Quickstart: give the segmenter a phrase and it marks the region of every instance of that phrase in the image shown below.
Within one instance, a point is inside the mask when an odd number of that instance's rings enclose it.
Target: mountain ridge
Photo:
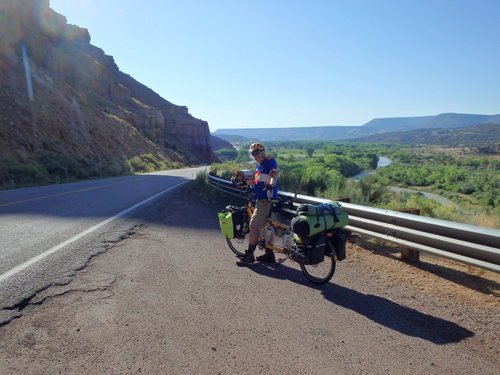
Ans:
[[[236,129],[219,129],[212,134],[218,137],[222,137],[225,135],[238,136],[263,141],[274,141],[283,139],[292,140],[342,140],[395,131],[395,129],[402,131],[429,128],[450,128],[476,125],[480,123],[495,123],[500,124],[500,115],[461,114],[453,113],[444,113],[434,116],[379,118],[373,119],[361,126],[324,126],[302,127],[278,128],[258,128]]]
[[[381,134],[376,134],[361,138],[349,139],[348,142],[375,143],[417,144],[456,146],[483,147],[487,145],[493,145],[500,146],[500,124],[489,123],[470,126],[451,128],[431,128],[394,132],[389,132]],[[498,147],[493,148],[498,150]]]

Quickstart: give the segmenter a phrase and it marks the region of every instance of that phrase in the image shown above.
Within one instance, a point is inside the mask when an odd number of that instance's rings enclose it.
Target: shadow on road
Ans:
[[[337,305],[353,311],[379,324],[408,336],[417,337],[431,342],[438,345],[442,345],[459,342],[475,335],[473,332],[455,323],[423,313],[411,308],[403,306],[388,299],[379,296],[361,293],[343,286],[337,285],[331,282],[319,286],[310,284],[303,276],[301,271],[283,265],[275,266],[269,266],[262,264],[255,264],[248,268],[261,275],[283,280],[287,280],[304,285],[321,291],[325,299]]]

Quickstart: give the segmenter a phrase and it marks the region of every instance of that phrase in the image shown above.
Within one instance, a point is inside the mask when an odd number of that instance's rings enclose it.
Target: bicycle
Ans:
[[[298,264],[305,277],[311,282],[317,284],[323,284],[327,282],[333,277],[336,267],[336,262],[345,258],[345,244],[347,236],[342,229],[332,229],[301,243],[297,243],[290,226],[277,220],[277,215],[284,201],[273,201],[273,207],[259,239],[258,246],[259,250],[271,250],[279,254],[283,254],[286,258],[278,259],[278,265],[289,259]],[[238,257],[242,257],[248,247],[249,221],[254,211],[255,197],[248,190],[245,195],[247,205],[239,209],[243,215],[241,226],[233,238],[226,238],[228,246]],[[317,246],[323,255],[315,260],[308,258],[307,249]],[[291,207],[293,201],[287,201]],[[320,249],[324,245],[324,252]]]

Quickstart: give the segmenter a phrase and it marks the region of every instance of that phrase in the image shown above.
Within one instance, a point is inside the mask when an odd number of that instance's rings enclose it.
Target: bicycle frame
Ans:
[[[264,233],[270,226],[280,228],[286,231],[289,231],[292,236],[293,233],[290,226],[276,221],[269,217],[267,220],[265,225],[263,229]],[[259,244],[263,242],[265,244],[261,247],[265,249],[271,250],[277,253],[285,253],[288,249],[285,247],[280,247],[274,246],[265,242],[265,238],[261,233],[259,237]],[[253,203],[250,199],[247,204],[247,212],[248,218],[251,218],[255,209]]]

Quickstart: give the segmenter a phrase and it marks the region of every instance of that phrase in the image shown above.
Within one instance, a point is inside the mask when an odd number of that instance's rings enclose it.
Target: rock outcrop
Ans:
[[[73,156],[78,159],[102,164],[110,161],[119,162],[143,154],[151,154],[163,160],[178,164],[208,163],[216,160],[210,146],[210,134],[207,122],[195,118],[189,114],[186,107],[172,104],[128,75],[120,71],[112,58],[90,43],[90,36],[87,30],[68,24],[66,18],[50,9],[48,0],[1,0],[0,5],[0,159],[7,159],[26,164],[45,152]]]

